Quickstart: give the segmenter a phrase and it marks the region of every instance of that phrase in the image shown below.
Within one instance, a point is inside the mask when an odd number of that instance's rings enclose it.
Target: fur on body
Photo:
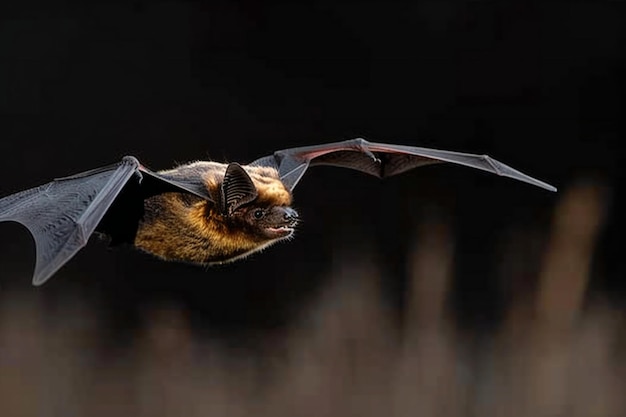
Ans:
[[[179,193],[164,193],[147,199],[144,204],[145,214],[139,226],[134,245],[143,250],[166,260],[173,260],[204,264],[224,263],[239,259],[281,240],[291,236],[297,215],[294,210],[288,209],[293,215],[290,222],[286,222],[283,210],[291,205],[292,197],[279,178],[279,174],[274,168],[258,166],[243,166],[245,171],[254,184],[258,194],[252,202],[237,209],[233,215],[226,215],[221,212],[218,205],[189,194]],[[228,165],[216,162],[200,161],[158,173],[174,178],[178,176],[188,178],[192,176],[200,179],[215,202],[221,201],[221,188]],[[256,220],[252,216],[255,210],[265,211],[265,222]]]

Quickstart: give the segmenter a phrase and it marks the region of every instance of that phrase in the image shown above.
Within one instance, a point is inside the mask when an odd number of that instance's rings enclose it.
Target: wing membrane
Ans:
[[[481,155],[409,146],[369,142],[363,139],[355,139],[340,142],[288,149],[275,152],[273,157],[267,157],[256,160],[253,164],[274,166],[278,169],[281,179],[289,189],[293,190],[301,178],[309,167],[321,165],[329,165],[354,169],[381,178],[395,175],[422,166],[439,163],[454,163],[508,177],[552,191],[556,191],[555,187],[521,172],[486,155]]]
[[[0,221],[15,221],[25,226],[34,237],[36,248],[36,261],[33,281],[33,285],[41,285],[48,279],[83,247],[84,247],[93,231],[125,184],[136,171],[137,166],[126,160],[122,163],[70,177],[57,179],[47,184],[0,199]]]
[[[46,281],[87,244],[89,239],[115,202],[125,209],[120,213],[129,219],[114,219],[123,223],[125,227],[136,227],[143,210],[143,199],[149,196],[168,191],[189,192],[204,198],[207,193],[189,184],[164,178],[142,167],[134,157],[126,157],[119,163],[68,177],[56,179],[49,183],[5,197],[0,200],[0,221],[15,221],[25,226],[34,237],[36,249],[36,259],[33,281],[33,285],[41,285]],[[130,192],[121,193],[130,184],[134,184]],[[131,207],[139,207],[139,210],[126,210]],[[122,194],[124,202],[118,199]]]

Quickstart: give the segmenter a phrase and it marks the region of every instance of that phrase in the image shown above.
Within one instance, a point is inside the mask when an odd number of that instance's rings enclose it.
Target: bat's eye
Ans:
[[[253,214],[256,219],[260,219],[265,215],[264,210],[260,209],[256,209]]]

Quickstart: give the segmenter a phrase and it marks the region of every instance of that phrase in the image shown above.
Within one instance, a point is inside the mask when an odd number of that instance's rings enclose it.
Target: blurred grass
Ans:
[[[40,299],[3,293],[0,308],[0,416],[275,416],[611,416],[626,415],[626,357],[623,313],[601,300],[586,301],[595,241],[602,225],[607,191],[599,184],[581,183],[562,193],[546,243],[525,245],[522,241],[539,239],[524,231],[512,235],[501,257],[502,282],[511,281],[507,316],[494,332],[478,338],[458,326],[447,306],[454,262],[454,244],[450,227],[434,217],[422,219],[410,258],[407,302],[400,328],[380,295],[380,276],[375,265],[366,260],[337,265],[329,286],[311,310],[295,321],[288,332],[259,337],[260,354],[236,353],[214,340],[194,336],[184,310],[174,306],[150,309],[146,326],[130,348],[98,355],[99,325],[93,310],[70,297],[66,306],[51,317]],[[543,247],[538,266],[526,264],[536,257],[525,255],[524,247]]]

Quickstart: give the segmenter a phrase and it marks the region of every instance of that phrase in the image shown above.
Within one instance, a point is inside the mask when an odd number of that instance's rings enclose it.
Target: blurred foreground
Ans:
[[[511,238],[499,260],[508,313],[495,329],[484,334],[461,328],[448,308],[454,260],[452,231],[439,221],[426,219],[417,234],[402,320],[383,302],[379,283],[386,278],[377,274],[375,264],[339,264],[328,288],[311,309],[295,321],[288,331],[258,335],[258,346],[250,351],[230,347],[192,332],[185,310],[174,307],[155,308],[148,312],[145,327],[130,347],[102,353],[102,334],[97,316],[88,305],[73,306],[51,313],[43,301],[28,301],[15,294],[0,294],[0,416],[247,416],[417,416],[626,416],[626,335],[622,311],[603,300],[587,297],[595,241],[602,224],[605,207],[603,188],[585,184],[561,192],[561,198],[538,260],[527,254],[529,248],[539,245],[521,232]]]

